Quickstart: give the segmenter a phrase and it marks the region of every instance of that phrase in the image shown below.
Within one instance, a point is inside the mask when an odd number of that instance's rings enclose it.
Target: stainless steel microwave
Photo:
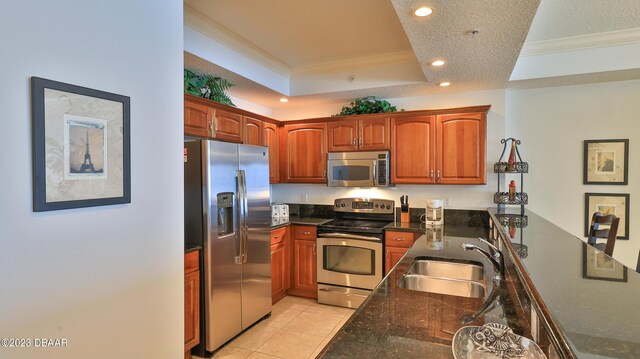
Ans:
[[[327,175],[329,187],[389,187],[389,151],[374,152],[372,151],[362,152],[351,152],[329,153],[327,163]]]

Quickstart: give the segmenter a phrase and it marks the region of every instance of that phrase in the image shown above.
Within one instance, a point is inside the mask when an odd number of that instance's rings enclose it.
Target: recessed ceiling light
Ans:
[[[421,7],[414,11],[414,13],[415,15],[421,17],[425,17],[431,14],[432,14],[433,10],[431,8],[427,7]]]
[[[438,86],[442,87],[446,87],[450,85],[450,82],[440,82],[442,83],[438,83]]]
[[[279,101],[284,103],[288,102],[288,99],[286,98],[281,98]]]
[[[437,67],[441,66],[445,64],[445,61],[443,60],[436,60],[432,62],[431,61],[430,65],[436,67]]]

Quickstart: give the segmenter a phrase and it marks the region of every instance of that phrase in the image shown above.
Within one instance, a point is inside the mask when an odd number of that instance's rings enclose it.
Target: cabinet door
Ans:
[[[408,248],[402,247],[387,247],[385,250],[385,275],[396,265],[405,254],[408,250]]]
[[[267,123],[263,123],[263,128],[262,145],[269,147],[269,165],[270,183],[278,183],[279,179],[279,153],[278,132],[278,128],[275,124]]]
[[[436,159],[436,182],[443,184],[486,184],[485,162],[486,138],[486,115],[482,113],[467,113],[463,114],[441,115],[437,116],[436,143]]]
[[[358,128],[356,120],[344,120],[346,121],[329,122],[327,126],[328,138],[329,143],[328,148],[328,152],[352,151],[356,151],[358,148]]]
[[[262,134],[263,136],[263,125],[262,121],[255,119],[250,117],[244,116],[244,120],[243,131],[244,131],[243,138],[243,143],[245,144],[261,146],[263,145]]]
[[[391,118],[391,182],[399,184],[415,184],[434,183],[434,178],[435,120],[434,116],[418,116],[414,117]]]
[[[285,242],[280,242],[274,245],[271,245],[271,258],[272,280],[272,304],[274,304],[286,296],[286,287],[285,282],[286,278],[285,267],[286,258],[285,253]]]
[[[293,272],[292,294],[310,298],[317,298],[317,270],[316,266],[317,262],[316,253],[316,241],[294,239],[294,259]]]
[[[481,308],[483,303],[483,298],[469,298],[438,294],[433,295],[445,305],[438,305],[438,310],[431,311],[433,316],[432,323],[434,331],[434,336],[446,340],[451,341],[456,332],[465,325],[470,325],[479,326],[484,324],[483,315],[471,324],[466,324],[461,322],[461,317],[465,315],[471,315]]]
[[[205,137],[210,137],[210,127],[209,127],[213,117],[213,109],[204,105],[192,102],[185,99],[184,104],[184,136]]]
[[[214,138],[219,140],[231,142],[242,143],[242,115],[223,110],[216,109],[214,113]]]
[[[284,125],[281,140],[281,145],[285,150],[284,167],[284,181],[292,183],[326,183],[327,151],[326,142],[326,123],[316,124]]]
[[[200,330],[199,326],[200,310],[199,271],[195,271],[185,275],[184,292],[184,317],[185,319],[184,334],[185,353],[189,350],[200,342],[199,335]]]
[[[387,117],[364,119],[358,121],[359,133],[360,138],[359,141],[359,150],[366,151],[372,151],[389,150],[390,146],[390,119]]]

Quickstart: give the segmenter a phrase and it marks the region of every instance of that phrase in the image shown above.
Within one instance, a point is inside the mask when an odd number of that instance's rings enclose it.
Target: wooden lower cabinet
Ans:
[[[184,348],[185,358],[191,358],[190,352],[193,347],[200,343],[200,283],[199,258],[199,251],[195,250],[185,254],[184,301],[184,316],[185,320],[184,327]]]
[[[289,243],[287,232],[287,227],[283,227],[271,231],[271,257],[272,279],[272,304],[274,304],[286,296],[287,291],[290,287],[290,274]]]
[[[385,231],[385,275],[389,272],[404,255],[413,244],[418,237],[418,233],[397,231]]]
[[[303,297],[317,299],[317,275],[316,238],[317,231],[316,227],[310,226],[299,226],[293,225],[291,228],[293,248],[292,269],[292,279],[291,288],[288,292],[289,294]]]

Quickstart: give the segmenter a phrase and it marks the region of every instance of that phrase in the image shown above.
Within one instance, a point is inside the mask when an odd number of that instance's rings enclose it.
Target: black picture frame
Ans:
[[[130,97],[37,77],[31,77],[33,192],[33,211],[38,212],[131,203],[130,133]],[[86,149],[81,168],[77,169],[79,155],[84,145]],[[90,135],[98,140],[90,144]],[[86,142],[82,139],[86,131]],[[95,158],[92,162],[92,152]]]
[[[622,217],[619,212],[613,214],[620,218],[620,225],[616,239],[627,240],[629,239],[629,229],[630,223],[629,218],[630,198],[630,194],[626,193],[585,193],[585,233],[585,237],[589,237],[589,232],[592,214],[598,210],[592,206],[591,199],[597,197],[624,198],[624,212]],[[605,214],[610,214],[601,210],[599,211]],[[620,227],[624,230],[621,235]]]
[[[628,167],[629,163],[629,139],[601,139],[597,140],[584,140],[583,163],[583,184],[592,184],[597,185],[601,184],[606,185],[628,185],[628,175],[629,171]],[[594,166],[590,166],[589,159],[593,157],[590,153],[589,149],[590,145],[610,146],[617,143],[625,145],[622,154],[624,157],[622,161],[623,166],[622,181],[591,180],[590,177],[599,177],[594,171]],[[615,165],[612,163],[611,174],[615,174]],[[608,176],[606,175],[600,175],[601,178],[605,178]]]
[[[586,243],[583,243],[582,257],[582,274],[583,278],[593,280],[598,280],[616,282],[628,282],[628,268],[607,255]],[[609,266],[610,268],[598,268],[598,262],[603,262],[603,267]]]

